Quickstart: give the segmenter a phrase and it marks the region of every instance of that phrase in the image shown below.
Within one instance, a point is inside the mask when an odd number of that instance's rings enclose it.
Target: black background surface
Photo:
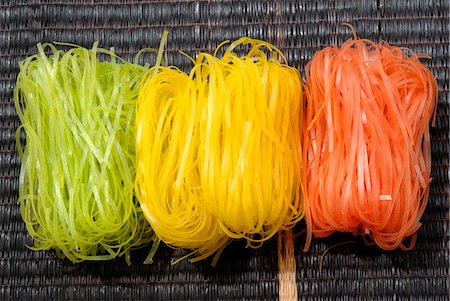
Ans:
[[[449,0],[377,1],[295,1],[131,1],[127,4],[117,1],[0,1],[0,300],[99,299],[116,300],[221,299],[225,300],[246,299],[276,299],[278,295],[276,242],[271,241],[259,250],[244,249],[241,242],[230,244],[214,269],[208,261],[192,264],[186,260],[172,267],[170,262],[186,252],[162,247],[157,254],[155,265],[142,265],[147,250],[132,253],[133,265],[129,268],[121,258],[111,262],[73,264],[66,260],[58,260],[53,251],[34,252],[27,249],[24,244],[32,244],[20,216],[17,204],[20,161],[15,146],[15,131],[19,124],[13,103],[13,89],[20,61],[36,52],[35,43],[59,41],[77,43],[89,48],[95,40],[104,48],[114,47],[118,54],[130,60],[141,47],[158,47],[162,30],[166,27],[170,31],[167,54],[169,64],[175,64],[186,70],[191,63],[178,50],[194,55],[200,51],[212,51],[223,39],[235,39],[244,35],[272,42],[285,53],[289,63],[302,71],[314,52],[331,43],[340,44],[351,36],[351,32],[340,24],[347,21],[354,26],[359,36],[403,46],[428,54],[433,58],[425,62],[439,80],[439,101],[436,126],[432,131],[433,180],[429,202],[414,250],[386,252],[373,247],[367,247],[360,241],[334,249],[324,259],[324,271],[319,273],[320,255],[335,243],[355,238],[340,233],[327,239],[315,240],[307,253],[302,252],[304,237],[296,240],[297,282],[300,299],[372,299],[389,300],[422,298],[444,300],[449,298],[449,25]],[[152,62],[154,58],[146,55],[141,60]],[[305,228],[302,223],[297,230]]]

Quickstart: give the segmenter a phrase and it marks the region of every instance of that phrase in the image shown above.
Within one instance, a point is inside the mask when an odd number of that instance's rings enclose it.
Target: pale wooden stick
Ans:
[[[294,252],[294,238],[292,234],[292,230],[288,230],[283,233],[278,233],[278,265],[279,269],[278,273],[279,285],[279,301],[289,301],[298,299],[297,287],[296,282],[296,262]]]

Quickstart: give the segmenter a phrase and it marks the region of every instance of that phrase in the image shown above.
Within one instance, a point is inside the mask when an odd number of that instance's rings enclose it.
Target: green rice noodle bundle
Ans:
[[[88,260],[107,260],[123,255],[130,264],[129,250],[148,244],[155,237],[133,195],[135,172],[135,143],[134,132],[135,106],[141,79],[149,67],[125,62],[110,51],[98,48],[96,43],[91,50],[72,45],[68,51],[59,50],[52,44],[37,44],[38,54],[28,58],[21,63],[14,97],[17,111],[22,124],[17,132],[17,142],[21,163],[19,194],[20,211],[29,233],[34,240],[33,250],[55,249],[58,257],[66,257],[73,262]],[[26,134],[26,146],[22,147],[19,138],[21,130]],[[99,61],[98,54],[109,57],[104,61]]]

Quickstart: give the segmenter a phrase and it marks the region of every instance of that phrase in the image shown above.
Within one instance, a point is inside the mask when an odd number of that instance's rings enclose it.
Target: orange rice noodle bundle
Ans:
[[[308,235],[305,250],[309,247],[313,234],[318,237],[324,237],[338,231],[364,235],[383,249],[390,250],[397,248],[410,249],[414,246],[416,238],[415,233],[421,225],[420,220],[427,203],[430,179],[431,158],[429,126],[437,100],[437,82],[433,75],[419,60],[427,55],[418,55],[407,49],[355,38],[345,42],[342,47],[332,46],[317,52],[306,68],[306,86],[307,106],[304,124],[307,128],[303,139],[305,169],[304,182],[306,202],[306,219],[308,226]]]

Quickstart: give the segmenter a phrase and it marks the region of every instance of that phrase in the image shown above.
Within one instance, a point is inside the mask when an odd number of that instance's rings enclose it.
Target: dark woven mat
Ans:
[[[410,1],[367,0],[331,1],[233,1],[132,1],[128,4],[111,1],[24,1],[0,0],[0,299],[10,300],[91,299],[122,300],[165,299],[256,299],[276,299],[278,294],[276,242],[272,241],[260,250],[245,250],[239,241],[226,249],[216,268],[212,268],[209,261],[194,264],[184,261],[174,266],[169,261],[186,253],[163,248],[157,253],[155,265],[141,265],[146,251],[135,253],[131,268],[120,259],[112,262],[73,264],[65,260],[57,260],[53,252],[31,252],[24,245],[32,243],[27,235],[16,204],[19,168],[20,164],[14,142],[15,130],[19,124],[13,104],[13,89],[19,61],[35,52],[35,43],[42,41],[60,41],[77,43],[89,47],[97,39],[104,48],[114,47],[119,54],[130,59],[139,48],[157,47],[163,27],[170,30],[168,53],[169,63],[187,68],[190,62],[176,51],[182,50],[190,54],[205,50],[210,51],[223,39],[234,39],[244,35],[263,39],[276,44],[286,53],[289,63],[302,70],[315,51],[330,43],[341,43],[352,35],[340,22],[352,23],[360,36],[380,41],[384,39],[395,45],[402,45],[433,56],[426,63],[437,77],[439,85],[439,103],[436,127],[432,130],[433,179],[429,204],[423,217],[423,226],[419,231],[416,248],[412,251],[385,252],[358,242],[334,249],[324,259],[324,271],[319,273],[320,256],[330,245],[353,238],[346,235],[335,235],[329,239],[315,240],[309,253],[300,252],[303,242],[301,238],[296,242],[297,282],[300,297],[319,299],[377,299],[388,300],[425,298],[448,301],[449,295],[449,44],[449,1],[414,0]]]

